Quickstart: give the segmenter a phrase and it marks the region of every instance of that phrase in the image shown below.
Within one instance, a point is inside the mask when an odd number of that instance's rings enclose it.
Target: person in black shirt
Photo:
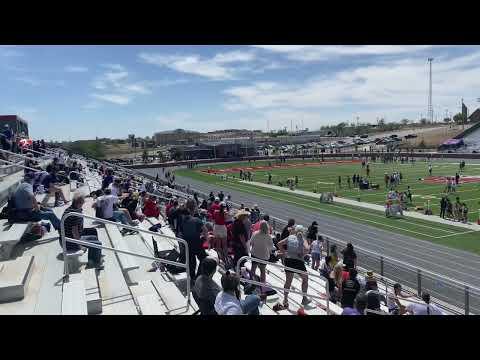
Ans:
[[[351,243],[348,243],[346,248],[343,250],[341,252],[343,256],[343,263],[347,266],[348,270],[356,267],[356,262],[357,256]]]
[[[196,277],[196,258],[198,258],[200,263],[207,255],[202,246],[202,242],[201,237],[207,238],[207,231],[201,220],[197,217],[193,217],[196,207],[193,199],[188,199],[185,207],[179,208],[183,214],[180,226],[181,228],[181,237],[188,243],[189,251],[189,268],[191,281],[194,282]],[[179,244],[180,252],[179,262],[185,262],[185,250],[183,244]]]
[[[244,219],[250,216],[250,213],[245,210],[239,210],[235,216],[235,220],[232,226],[232,245],[234,253],[234,258],[233,265],[236,270],[237,263],[241,257],[248,255],[247,244],[248,238],[247,231],[244,224]]]
[[[287,224],[282,231],[281,236],[280,235],[281,240],[285,239],[286,238],[290,235],[290,228],[292,228],[295,224],[295,220],[293,219],[289,219]]]
[[[102,245],[98,238],[97,230],[93,228],[83,228],[83,217],[71,216],[64,220],[65,237],[90,242],[98,245]],[[101,249],[90,247],[88,247],[88,256],[89,266],[95,267],[100,270],[104,268],[102,264],[102,260]],[[68,214],[73,212],[81,214],[82,212],[82,207],[85,201],[83,195],[79,192],[75,192],[73,196],[72,205],[64,211],[64,217]],[[66,246],[67,251],[77,251],[81,249],[81,246],[67,241]],[[60,236],[59,240],[62,247],[63,247],[62,239]]]
[[[223,192],[224,191],[220,191],[218,194],[218,199],[219,197],[220,202],[223,202],[224,196],[225,196]]]
[[[357,271],[352,268],[349,272],[349,279],[342,282],[342,296],[341,303],[343,308],[348,307],[353,307],[354,302],[355,298],[359,292],[361,287],[357,279]]]

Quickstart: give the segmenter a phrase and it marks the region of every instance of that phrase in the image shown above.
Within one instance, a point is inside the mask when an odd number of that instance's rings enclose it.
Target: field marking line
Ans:
[[[314,207],[309,205],[296,202],[284,199],[280,199],[282,201],[302,206],[319,211],[321,211],[338,215],[343,216],[357,220],[364,221],[386,227],[399,230],[408,232],[432,238],[437,238],[437,236],[433,236],[429,234],[425,234],[420,232],[407,229],[371,220],[357,217],[350,215],[324,209],[325,208]],[[262,196],[264,196],[273,199],[278,200],[278,198],[273,196],[266,195],[263,191]],[[436,229],[444,232],[451,232],[448,230],[440,229]],[[368,213],[369,215],[376,216],[378,215]],[[343,207],[340,208],[347,210],[351,210]],[[430,227],[431,229],[435,229],[435,228]],[[255,186],[254,184],[250,186]],[[259,188],[258,186],[255,187]],[[256,192],[251,192],[254,193]],[[309,201],[311,200],[306,200]]]
[[[461,235],[467,234],[475,232],[478,232],[474,230],[470,230],[472,231],[468,231],[460,233],[455,234],[447,235],[438,236],[437,238],[444,238],[452,236]]]
[[[456,232],[453,230],[448,230],[427,225],[424,223],[415,223],[413,219],[413,221],[405,219],[398,219],[403,221],[401,222],[408,222],[412,225],[422,227],[427,229],[440,231],[446,233],[450,233],[452,234]],[[335,206],[343,209],[348,211],[360,213],[365,214],[365,210],[354,209],[355,205],[338,203],[339,202],[332,204]],[[291,194],[291,193],[284,190],[274,189],[268,186],[262,186],[251,184],[251,185],[267,189],[274,192],[281,192]],[[309,197],[317,199],[317,196],[311,196],[300,194],[297,195],[303,196],[303,200],[313,203],[317,204],[317,201],[307,198]],[[379,214],[375,214],[371,211],[367,211],[368,214],[375,217],[384,219],[384,216]],[[411,215],[409,218],[427,222],[430,220],[418,218]],[[372,210],[376,212],[380,212],[384,210],[378,210],[367,207],[364,208],[367,209]],[[347,206],[341,206],[345,204]],[[450,225],[444,224],[442,224],[448,226]]]

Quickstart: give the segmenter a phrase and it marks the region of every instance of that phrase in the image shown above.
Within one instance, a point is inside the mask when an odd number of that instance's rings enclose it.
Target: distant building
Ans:
[[[0,115],[0,130],[3,131],[5,124],[8,124],[12,130],[15,134],[21,134],[22,132],[27,136],[29,136],[28,126],[28,122],[16,115]]]
[[[196,143],[200,138],[201,134],[197,132],[180,129],[175,129],[177,130],[159,132],[155,133],[153,137],[156,145],[187,145]]]

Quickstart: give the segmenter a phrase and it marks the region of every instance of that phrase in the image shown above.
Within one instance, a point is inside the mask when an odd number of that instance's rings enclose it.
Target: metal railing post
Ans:
[[[465,315],[469,315],[470,314],[469,303],[470,298],[469,293],[469,287],[467,286],[465,286]]]
[[[325,239],[327,254],[327,256],[330,256],[330,242],[329,238],[326,237]]]
[[[380,258],[380,274],[383,278],[384,274],[384,259],[382,255]]]
[[[419,297],[421,296],[422,288],[422,283],[421,281],[422,277],[421,270],[419,269],[417,269],[417,293]]]

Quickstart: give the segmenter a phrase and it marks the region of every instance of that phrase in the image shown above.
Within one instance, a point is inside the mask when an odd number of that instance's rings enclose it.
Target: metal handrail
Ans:
[[[28,169],[33,171],[36,172],[40,172],[45,170],[41,170],[33,168],[13,162],[14,161],[5,160],[0,158],[0,161],[6,163],[10,164],[14,166],[17,166],[24,169]]]
[[[267,286],[274,289],[281,290],[288,293],[293,293],[298,294],[303,296],[307,296],[308,293],[294,290],[272,285],[267,282],[261,282],[249,279],[242,277],[240,265],[245,261],[256,262],[267,265],[272,265],[280,268],[285,270],[309,276],[317,277],[321,279],[325,279],[321,275],[313,274],[296,269],[288,267],[284,265],[270,262],[265,260],[256,258],[247,255],[240,258],[237,263],[236,270],[237,275],[241,278],[242,281],[248,283],[259,286]],[[326,286],[327,295],[308,295],[313,298],[319,299],[326,300],[326,308],[327,314],[330,313],[329,305],[329,301],[328,286]]]
[[[24,151],[29,152],[36,153],[43,156],[43,157],[52,158],[53,158],[53,155],[45,153],[40,152],[32,149],[28,148],[26,150],[23,148],[21,149],[22,153],[22,155]]]
[[[0,152],[15,156],[17,156],[21,158],[33,161],[36,161],[35,158],[30,157],[20,154],[16,153],[6,150],[0,149]]]
[[[88,186],[89,190],[89,194],[91,194],[92,193],[90,185],[88,182],[88,180],[87,176],[76,171],[70,171],[68,175],[69,182],[74,181],[70,179],[70,174],[73,173],[77,174],[81,176],[85,176],[85,180],[86,180],[84,184],[86,184]],[[78,185],[78,180],[77,183]]]
[[[186,269],[187,281],[186,287],[187,295],[187,304],[190,304],[191,298],[191,277],[189,265],[189,244],[183,239],[166,235],[135,227],[107,220],[84,214],[75,212],[70,212],[61,218],[60,234],[62,243],[64,259],[66,259],[67,250],[66,245],[67,242],[77,242],[82,240],[71,239],[65,236],[65,220],[70,217],[76,217],[93,220],[105,224],[109,224],[148,234],[152,236],[163,237],[169,239],[174,240],[183,244],[185,249],[185,264],[179,262],[178,264]],[[130,255],[154,260],[162,263],[162,262],[173,265],[177,265],[177,263],[172,262],[159,258],[148,257],[143,255],[121,250],[109,248],[108,250],[124,253]],[[64,271],[67,280],[69,276],[69,270],[67,262],[65,260]],[[99,245],[92,244],[87,242],[87,245],[91,247],[96,247]]]

